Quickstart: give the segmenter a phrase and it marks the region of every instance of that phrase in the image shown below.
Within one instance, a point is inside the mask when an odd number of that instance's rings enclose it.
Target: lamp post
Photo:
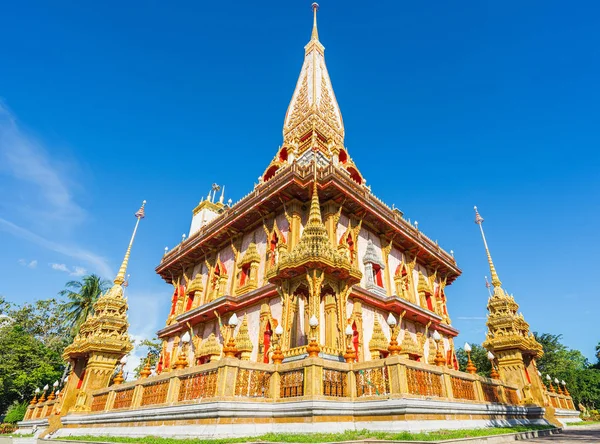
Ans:
[[[438,366],[444,366],[446,362],[446,361],[442,355],[439,348],[439,342],[440,342],[442,338],[438,331],[436,330],[435,329],[432,336],[436,344],[436,356],[434,360],[435,365]]]
[[[548,373],[546,376],[546,380],[547,379],[549,385],[549,389],[551,393],[556,393],[556,392],[552,384],[552,379]]]
[[[46,392],[49,388],[49,386],[47,383],[43,388],[43,392],[41,397],[39,399],[38,404],[42,403],[46,401]]]
[[[181,351],[175,364],[175,368],[178,370],[180,369],[184,369],[188,366],[187,353],[187,348],[191,339],[190,335],[188,331],[187,331],[182,335],[180,340],[182,344]],[[152,373],[149,371],[148,375]]]
[[[237,315],[234,312],[233,315],[230,317],[228,325],[231,330],[228,341],[226,345],[223,349],[224,354],[225,352],[225,357],[235,358],[238,351],[236,347],[234,335],[234,331],[239,322]]]
[[[127,362],[127,355],[125,355],[121,358],[120,363],[120,369],[113,381],[113,384],[118,385],[122,384],[124,382],[123,371],[124,367]]]
[[[37,402],[37,397],[40,392],[40,389],[38,388],[36,388],[34,392],[34,398],[31,400],[30,405],[35,405]]]
[[[555,382],[557,392],[562,395],[563,394],[562,390],[560,386],[560,381],[556,378],[554,378],[554,384]]]
[[[390,343],[388,347],[388,351],[390,356],[394,356],[399,354],[401,348],[398,344],[397,339],[397,321],[393,314],[390,312],[386,321],[390,329]]]
[[[274,331],[274,351],[272,357],[273,364],[281,364],[284,358],[280,345],[280,339],[283,332],[283,328],[279,324]]]
[[[316,336],[316,329],[319,324],[317,317],[313,314],[309,320],[309,325],[311,329],[311,338],[307,348],[308,357],[318,357],[320,350],[319,344],[318,344]]]
[[[495,364],[495,358],[494,354],[490,351],[489,350],[487,356],[490,361],[492,370],[491,368],[490,377],[493,379],[499,379],[500,377],[496,369]]]
[[[563,380],[562,379],[561,383],[563,386],[563,394],[570,397],[571,396],[567,389],[566,384],[567,383]]]
[[[59,384],[58,380],[53,383],[53,391],[52,389],[48,398],[48,401],[54,400],[55,399],[55,395],[54,391],[56,391]]]
[[[356,355],[355,351],[352,345],[352,339],[354,332],[354,331],[349,323],[345,329],[345,333],[347,338],[347,347],[345,355],[344,353],[344,358],[347,363],[351,363],[355,361]]]
[[[477,371],[477,367],[472,363],[471,358],[471,350],[472,350],[471,346],[467,343],[465,343],[464,348],[464,349],[467,354],[468,358],[468,362],[466,367],[466,371],[471,374],[475,374]]]

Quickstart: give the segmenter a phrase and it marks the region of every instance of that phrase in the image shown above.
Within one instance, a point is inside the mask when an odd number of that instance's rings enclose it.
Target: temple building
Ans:
[[[567,389],[547,390],[534,365],[541,352],[514,300],[502,288],[486,245],[495,291],[488,303],[489,317],[486,343],[495,367],[492,379],[478,376],[472,364],[468,373],[459,371],[455,352],[457,331],[451,323],[452,284],[461,274],[454,257],[403,217],[403,213],[376,198],[344,144],[345,129],[317,30],[317,7],[314,3],[312,35],[304,50],[304,61],[283,122],[283,141],[252,190],[238,202],[224,202],[224,191],[215,185],[193,211],[189,233],[177,247],[166,251],[155,271],[172,287],[165,325],[157,334],[163,344],[156,367],[148,365],[139,380],[123,382],[120,361],[131,350],[121,286],[131,246],[113,288],[97,302],[96,313],[84,325],[74,343],[64,353],[72,368],[64,394],[50,404],[33,402],[21,429],[46,425],[59,436],[93,434],[195,436],[242,436],[274,431],[341,431],[349,429],[414,430],[487,426],[492,424],[539,423],[577,415]]]

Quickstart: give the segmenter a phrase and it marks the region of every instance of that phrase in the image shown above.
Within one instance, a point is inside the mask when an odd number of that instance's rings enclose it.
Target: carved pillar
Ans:
[[[381,247],[383,263],[384,263],[384,282],[387,295],[390,296],[393,294],[391,284],[389,265],[389,255],[392,249],[393,243],[393,239],[388,242],[384,236],[380,237],[382,247]]]
[[[290,232],[288,236],[288,248],[290,252],[299,241],[300,237],[300,231],[302,223],[302,214],[301,203],[297,201],[293,201],[287,208],[287,209],[290,214]]]
[[[335,249],[337,246],[337,227],[339,219],[341,212],[341,207],[339,207],[333,201],[329,201],[324,204],[324,209],[323,213],[324,217],[324,224],[327,230],[328,235],[332,245]]]

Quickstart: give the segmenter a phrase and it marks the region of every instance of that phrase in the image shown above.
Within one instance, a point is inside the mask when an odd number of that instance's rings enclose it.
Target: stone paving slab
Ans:
[[[591,426],[573,426],[564,428],[562,434],[542,438],[538,438],[526,441],[529,444],[588,444],[600,443],[600,425],[593,425]]]

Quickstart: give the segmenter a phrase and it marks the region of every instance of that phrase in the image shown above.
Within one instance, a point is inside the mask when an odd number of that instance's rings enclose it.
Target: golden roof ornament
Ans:
[[[372,336],[369,342],[369,349],[371,353],[371,359],[379,359],[382,353],[387,353],[388,342],[387,338],[386,338],[379,321],[378,316],[375,316]]]
[[[322,220],[318,191],[316,162],[314,164],[315,172],[311,202],[308,220],[298,244],[289,253],[280,255],[280,259],[277,265],[276,275],[269,280],[275,281],[284,278],[289,278],[304,272],[309,269],[317,268],[328,273],[335,271],[338,279],[350,279],[352,283],[359,282],[362,275],[359,270],[351,266],[349,259],[332,246],[327,230]]]
[[[240,355],[240,360],[249,360],[253,349],[253,345],[250,338],[249,332],[247,315],[245,315],[236,336],[236,347]]]

